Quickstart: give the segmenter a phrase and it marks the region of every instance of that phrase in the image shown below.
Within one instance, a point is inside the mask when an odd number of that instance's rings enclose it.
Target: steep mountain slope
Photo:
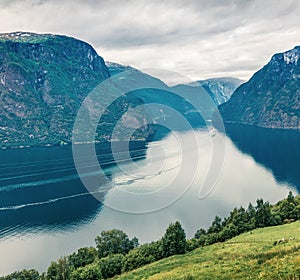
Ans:
[[[154,123],[160,123],[167,126],[171,126],[173,130],[182,130],[186,129],[179,120],[175,113],[181,114],[189,123],[190,127],[204,127],[209,125],[216,107],[222,100],[231,95],[233,91],[242,81],[234,78],[222,78],[212,79],[204,81],[211,88],[201,86],[199,82],[195,82],[190,85],[180,84],[170,87],[166,85],[163,81],[134,68],[111,62],[106,62],[111,75],[119,79],[126,80],[129,86],[126,90],[137,85],[142,85],[143,87],[137,90],[132,93],[135,97],[140,99],[146,104],[153,105],[147,110],[148,118],[150,116]],[[165,110],[164,106],[168,107],[171,110]]]
[[[253,75],[253,76],[248,82],[241,85],[234,93],[229,101],[219,106],[219,109],[225,122],[230,123],[240,123],[272,128],[296,129],[300,129],[300,64],[299,60],[300,56],[300,46],[283,53],[275,54],[267,65]]]
[[[218,106],[219,105],[229,100],[234,91],[238,88],[237,87],[241,85],[244,81],[236,78],[229,77],[226,77],[222,78],[214,78],[203,80],[196,81],[189,84],[187,85],[195,87],[203,87],[215,102]]]
[[[110,76],[109,72],[103,60],[90,45],[84,42],[70,37],[46,34],[39,34],[19,32],[0,35],[0,147],[26,146],[70,143],[74,121],[77,111],[85,97],[100,83]],[[109,139],[108,134],[120,114],[130,106],[141,104],[141,100],[124,98],[116,102],[114,109],[107,111],[100,126],[96,139],[102,141]]]
[[[189,87],[169,87],[164,82],[157,78],[132,67],[110,62],[105,62],[108,68],[111,76],[118,81],[126,81],[126,85],[122,87],[124,92],[130,92],[130,94],[136,98],[142,100],[143,104],[148,104],[146,112],[147,116],[147,120],[153,124],[159,124],[177,131],[188,129],[186,125],[179,121],[173,121],[178,119],[178,113],[187,121],[189,127],[201,127],[206,125],[204,119],[206,116],[201,114],[201,110],[212,110],[211,105],[208,100],[203,88]]]
[[[138,71],[143,79],[147,79],[148,83],[152,84],[159,87],[164,88],[167,90],[184,93],[186,93],[188,97],[192,94],[201,94],[201,92],[203,96],[204,90],[212,99],[216,105],[219,105],[229,100],[229,99],[238,86],[242,84],[245,81],[232,77],[214,78],[203,80],[196,81],[188,84],[180,84],[170,87],[169,87],[164,83],[160,80],[138,70],[130,66],[125,66],[117,63],[111,62],[106,62],[106,66],[107,66],[111,76],[116,75],[129,70],[134,71]],[[202,101],[205,102],[205,100]]]

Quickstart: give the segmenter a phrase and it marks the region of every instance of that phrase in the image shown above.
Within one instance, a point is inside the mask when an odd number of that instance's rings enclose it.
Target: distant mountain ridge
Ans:
[[[154,77],[144,73],[132,67],[127,65],[123,65],[113,62],[106,61],[106,66],[107,66],[111,76],[116,75],[129,70],[135,71],[139,71],[143,75],[150,77],[150,79],[155,79],[160,82],[166,89],[168,88],[171,90],[176,90],[180,89],[183,92],[199,94],[199,91],[205,90],[213,100],[217,106],[219,105],[229,100],[229,99],[238,86],[242,84],[244,81],[240,79],[231,77],[212,78],[204,80],[200,80],[196,81],[186,84],[180,84],[169,87],[164,83],[160,80]]]
[[[296,129],[300,129],[300,46],[296,46],[294,49],[273,55],[269,63],[253,75],[249,81],[241,85],[233,94],[229,101],[219,106],[219,109],[225,123],[237,123],[253,125],[269,128]]]
[[[143,103],[148,105],[146,112],[148,122],[149,122],[148,128],[150,133],[156,132],[159,136],[154,139],[158,139],[168,131],[168,129],[175,131],[181,131],[190,128],[207,126],[200,112],[193,106],[196,104],[206,108],[208,107],[212,112],[213,109],[207,101],[207,97],[198,90],[193,92],[191,89],[181,88],[170,87],[159,79],[130,66],[126,66],[112,62],[106,62],[112,78],[118,81],[126,81],[126,86],[123,88],[124,92],[129,92],[136,98],[142,100]],[[182,121],[178,121],[178,114],[182,115],[186,121],[185,125]],[[156,126],[160,124],[160,129]],[[138,89],[131,90],[136,87]]]
[[[244,81],[237,78],[229,77],[224,77],[220,78],[211,78],[209,79],[196,81],[188,84],[190,86],[198,87],[200,86],[204,88],[215,102],[218,106],[219,105],[229,100],[234,91],[241,85]]]
[[[202,81],[194,82],[190,84],[181,84],[169,86],[159,79],[152,76],[130,66],[126,66],[112,62],[105,62],[108,68],[112,77],[118,75],[117,79],[127,79],[130,85],[137,83],[145,85],[145,87],[135,92],[134,96],[140,99],[146,104],[161,104],[173,109],[181,114],[190,123],[191,128],[204,127],[211,124],[212,116],[218,105],[228,99],[241,82],[243,81],[235,78],[214,78]],[[174,112],[168,112],[163,108],[154,105],[150,111],[154,123],[157,121],[167,125],[170,124],[167,119],[171,119],[171,125],[173,129],[177,131],[184,130],[177,121],[178,117],[174,116]],[[128,79],[127,75],[128,71],[133,71],[135,78]]]

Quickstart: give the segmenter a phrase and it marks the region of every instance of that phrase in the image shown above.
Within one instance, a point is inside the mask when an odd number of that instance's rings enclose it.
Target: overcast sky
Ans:
[[[57,33],[76,37],[90,43],[105,60],[133,66],[140,69],[151,68],[160,68],[177,72],[186,76],[193,80],[215,77],[230,76],[247,79],[257,70],[270,60],[272,54],[290,49],[300,44],[300,0],[236,0],[154,1],[145,0],[127,1],[65,0],[0,0],[0,32],[27,31],[42,33]]]

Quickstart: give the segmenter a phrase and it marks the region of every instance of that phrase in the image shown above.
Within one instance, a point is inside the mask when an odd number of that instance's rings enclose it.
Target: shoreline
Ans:
[[[1,146],[0,151],[11,150],[22,149],[37,148],[56,147],[68,147],[74,145],[82,145],[95,144],[93,145],[102,144],[108,144],[114,142],[126,142],[128,141],[120,140],[112,140],[110,141],[98,141],[78,142],[65,143],[67,142],[62,143],[58,143],[52,144],[50,143],[38,145],[26,145],[12,146],[8,146],[2,147]],[[133,139],[135,140],[130,140],[129,143],[135,143],[133,142],[142,143],[146,143],[151,142],[151,141],[144,139]]]

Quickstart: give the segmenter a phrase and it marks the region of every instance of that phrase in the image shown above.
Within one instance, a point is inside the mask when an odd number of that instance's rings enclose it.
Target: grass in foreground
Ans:
[[[185,255],[177,255],[148,265],[133,271],[114,278],[114,279],[125,280],[134,279],[138,280],[145,279],[153,280],[176,279],[186,280],[203,279],[287,279],[295,280],[300,278],[300,221],[294,223],[278,226],[259,229],[254,230],[236,237],[226,242],[199,248]],[[273,243],[283,238],[289,240],[276,245]]]

